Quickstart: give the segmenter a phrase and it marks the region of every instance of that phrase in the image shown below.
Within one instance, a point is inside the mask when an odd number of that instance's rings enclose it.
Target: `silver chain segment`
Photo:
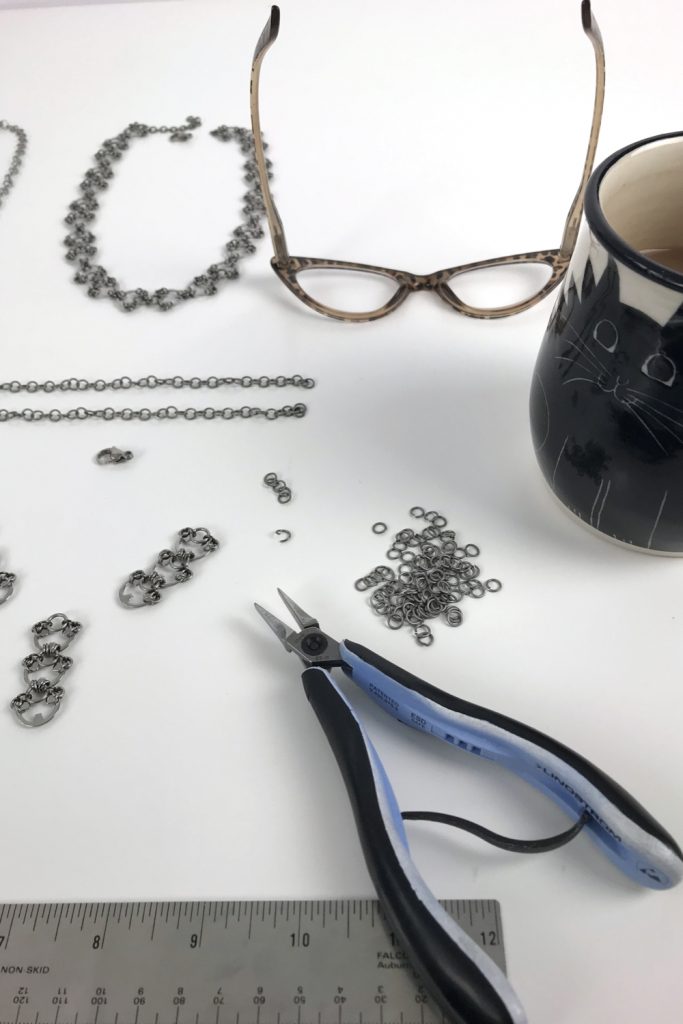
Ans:
[[[303,402],[278,408],[266,408],[245,406],[238,408],[191,407],[180,409],[172,405],[152,410],[148,408],[134,409],[129,408],[117,409],[110,407],[99,409],[88,409],[82,406],[63,411],[58,409],[45,410],[26,408],[20,410],[0,409],[0,423],[18,419],[27,422],[38,422],[46,420],[50,422],[71,421],[82,421],[90,419],[131,421],[167,420],[183,419],[188,420],[203,419],[208,420],[219,419],[228,420],[240,418],[244,419],[261,417],[267,420],[275,420],[283,417],[303,418],[307,412],[307,407]]]
[[[119,589],[118,595],[120,603],[127,609],[154,606],[162,600],[163,592],[176,585],[186,583],[193,578],[194,573],[190,566],[196,567],[196,562],[216,551],[220,545],[218,540],[204,527],[185,527],[178,532],[178,541],[174,548],[163,549],[156,557],[152,568],[148,570],[136,570],[128,576]]]
[[[86,391],[127,390],[132,388],[151,389],[162,387],[201,389],[206,388],[213,389],[226,386],[251,387],[298,387],[310,389],[316,386],[314,379],[295,374],[291,378],[283,375],[275,377],[262,376],[222,377],[211,376],[207,378],[194,377],[184,378],[178,375],[166,378],[149,375],[136,379],[126,376],[115,378],[109,381],[100,379],[90,381],[86,379],[71,377],[56,382],[51,380],[20,382],[16,380],[0,382],[0,390],[12,393],[21,393]]]
[[[124,289],[116,278],[97,262],[98,252],[97,239],[91,227],[99,207],[97,194],[107,188],[114,175],[113,163],[120,158],[133,140],[156,134],[167,134],[171,142],[185,142],[193,138],[192,132],[202,124],[199,117],[189,116],[181,126],[154,126],[133,122],[117,135],[104,141],[94,157],[95,164],[87,171],[79,185],[81,196],[71,203],[65,221],[71,230],[64,240],[67,260],[78,266],[74,281],[84,287],[91,298],[109,297],[119,309],[129,312],[143,306],[169,311],[183,301],[215,294],[221,281],[234,280],[239,276],[238,265],[243,257],[256,251],[255,240],[263,236],[262,220],[265,214],[265,207],[260,187],[252,133],[247,128],[221,126],[209,133],[221,141],[236,141],[241,151],[247,158],[243,166],[245,180],[250,187],[243,197],[243,223],[236,227],[225,247],[227,255],[196,276],[183,288],[159,288],[153,291],[142,288]],[[269,176],[271,163],[266,160]]]
[[[226,386],[269,388],[298,387],[308,389],[315,387],[315,379],[297,374],[290,377],[280,375],[275,377],[261,376],[186,378],[178,375],[166,378],[149,375],[136,379],[126,376],[109,380],[99,379],[90,381],[84,378],[70,377],[57,382],[50,380],[21,382],[16,380],[0,382],[0,392],[13,393],[96,392],[165,387],[177,389],[214,389]],[[27,408],[15,410],[0,408],[0,422],[15,420],[30,422],[99,419],[109,421],[117,419],[125,421],[174,420],[253,418],[260,417],[271,420],[287,417],[301,418],[307,414],[307,406],[303,403],[266,408],[251,406],[217,408],[213,407],[180,409],[173,405],[152,409],[113,408],[89,409],[83,406],[65,410],[54,409],[46,410]]]
[[[15,135],[17,140],[13,154],[11,158],[7,172],[3,176],[0,186],[0,207],[11,191],[14,185],[14,180],[20,171],[25,153],[27,148],[28,138],[27,134],[20,126],[8,123],[6,120],[0,120],[0,130],[6,131]]]
[[[61,613],[56,613],[34,624],[31,630],[36,651],[23,659],[22,664],[24,681],[27,688],[11,700],[10,706],[21,723],[30,728],[38,727],[50,721],[58,711],[65,693],[60,680],[72,668],[73,660],[62,653],[82,629],[81,624]]]

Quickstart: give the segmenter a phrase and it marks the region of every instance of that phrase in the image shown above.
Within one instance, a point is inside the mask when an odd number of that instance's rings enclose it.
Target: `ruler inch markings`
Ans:
[[[111,909],[110,904],[107,907],[105,921],[101,939],[101,947],[104,947]]]
[[[390,927],[377,901],[363,896],[355,899],[105,902],[0,904],[1,931],[11,933],[13,977],[0,972],[0,1024],[79,1024],[161,1024],[270,1024],[405,1024],[444,1024],[443,1015],[430,1000],[416,1006],[417,984],[403,954],[389,938]],[[442,900],[442,905],[482,946],[494,929],[498,944],[484,949],[504,968],[503,928],[497,900]],[[27,1001],[13,1006],[18,984],[27,984]],[[95,948],[106,946],[106,956],[91,952],[93,931],[102,937]],[[379,983],[386,989],[386,1004],[374,1003]],[[27,965],[40,966],[23,980]]]
[[[200,927],[198,942],[199,947],[201,948],[202,944],[204,929],[206,907],[203,903],[202,905]]]
[[[12,915],[9,928],[4,946],[5,951],[8,948],[16,914],[16,908],[13,908]]]

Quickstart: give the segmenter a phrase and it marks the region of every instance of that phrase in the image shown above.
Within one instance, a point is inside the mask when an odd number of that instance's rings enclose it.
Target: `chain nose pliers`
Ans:
[[[473,754],[499,762],[556,801],[573,819],[572,829],[544,845],[551,849],[584,829],[617,867],[639,884],[656,889],[670,888],[683,878],[683,854],[673,838],[628,793],[595,766],[569,748],[525,724],[435,688],[353,641],[336,641],[321,630],[318,622],[280,590],[280,596],[299,626],[298,632],[257,604],[257,610],[288,651],[296,653],[306,666],[302,676],[305,693],[319,720],[337,760],[349,794],[366,862],[385,914],[402,941],[405,951],[448,1020],[460,1024],[525,1024],[527,1015],[505,975],[447,914],[426,885],[411,858],[401,812],[381,760],[349,700],[329,671],[337,666],[387,713],[405,724]],[[508,840],[496,844],[531,853],[535,842]],[[415,812],[404,816],[447,820],[449,816]],[[453,818],[449,823],[466,827],[472,824]],[[487,831],[474,826],[468,829],[480,835]]]

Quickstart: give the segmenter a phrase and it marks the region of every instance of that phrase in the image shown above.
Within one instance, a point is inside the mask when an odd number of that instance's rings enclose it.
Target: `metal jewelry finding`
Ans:
[[[79,622],[70,619],[62,613],[55,613],[45,620],[41,620],[32,626],[32,632],[35,645],[38,651],[63,652],[83,628]],[[58,636],[60,641],[50,640],[51,636]]]
[[[6,131],[15,135],[17,142],[7,170],[0,183],[0,207],[13,188],[16,177],[20,170],[27,147],[28,139],[26,132],[17,125],[9,123],[5,120],[0,120],[0,130]]]
[[[379,535],[386,533],[388,529],[388,525],[381,521],[377,521],[372,526],[372,532]]]
[[[279,543],[286,543],[290,540],[292,536],[292,532],[287,529],[275,529],[275,535],[281,537]]]
[[[494,578],[480,581],[480,567],[470,560],[481,553],[477,544],[457,544],[455,531],[447,529],[447,518],[435,511],[428,511],[419,505],[409,509],[413,518],[424,520],[426,524],[419,532],[409,527],[397,532],[386,556],[397,568],[381,564],[354,582],[355,589],[362,592],[375,588],[370,597],[370,605],[376,613],[385,617],[389,628],[397,630],[404,626],[411,627],[416,642],[421,646],[431,646],[435,637],[427,621],[440,616],[449,627],[459,627],[463,621],[463,614],[459,604],[466,597],[479,599],[502,588],[501,581]],[[375,523],[372,532],[384,533],[374,528],[386,524]]]
[[[290,377],[281,375],[275,377],[261,376],[186,378],[178,375],[164,378],[150,375],[136,379],[126,376],[108,380],[99,379],[93,380],[71,377],[56,382],[51,380],[21,382],[16,380],[0,382],[0,392],[18,393],[55,392],[116,391],[134,388],[149,389],[164,387],[176,389],[214,389],[225,386],[236,386],[241,388],[298,387],[309,389],[315,387],[315,380],[296,374]],[[264,408],[245,406],[238,408],[192,408],[180,409],[175,406],[168,406],[155,409],[115,409],[108,407],[97,409],[88,409],[82,406],[70,410],[0,409],[0,421],[21,420],[27,422],[98,419],[130,421],[136,419],[143,421],[172,419],[225,419],[263,417],[270,420],[286,417],[302,418],[308,411],[304,403],[277,408]]]
[[[132,451],[128,450],[125,451],[115,447],[110,447],[100,450],[96,455],[95,460],[99,465],[118,464],[132,460],[134,456]]]
[[[272,489],[277,496],[278,502],[282,504],[290,503],[292,496],[292,491],[284,481],[279,479],[276,473],[270,472],[264,476],[263,480],[264,484]]]
[[[303,418],[307,413],[307,406],[303,403],[275,408],[264,408],[251,406],[218,408],[210,407],[199,408],[191,407],[182,409],[172,405],[155,409],[144,408],[136,409],[129,408],[117,409],[110,407],[90,409],[81,406],[67,410],[54,409],[46,410],[28,408],[20,409],[12,409],[0,408],[0,422],[19,420],[26,422],[42,422],[82,421],[90,419],[97,419],[109,422],[117,419],[127,422],[135,420],[146,422],[152,420],[174,420],[178,419],[191,420],[219,420],[246,419],[260,417],[270,421],[282,418]]]
[[[106,189],[114,175],[114,164],[136,139],[156,134],[167,134],[171,142],[185,142],[193,138],[192,132],[202,124],[199,117],[191,116],[180,126],[154,126],[133,122],[117,135],[104,140],[94,157],[94,164],[85,174],[79,185],[80,197],[72,202],[65,220],[71,229],[63,241],[67,248],[66,259],[78,266],[73,281],[83,286],[91,298],[109,297],[120,310],[128,312],[144,306],[167,312],[182,302],[216,293],[221,282],[235,279],[239,276],[238,265],[244,256],[255,252],[255,240],[263,236],[262,220],[265,208],[258,177],[252,132],[246,128],[221,126],[209,133],[220,141],[235,141],[246,158],[243,168],[245,180],[250,187],[243,197],[242,223],[234,229],[225,247],[227,255],[193,278],[185,287],[177,288],[162,287],[152,291],[142,288],[125,289],[99,262],[97,238],[92,228],[99,205],[97,194]],[[270,161],[266,161],[267,173],[270,178]]]
[[[187,378],[177,375],[170,377],[160,377],[151,374],[136,379],[129,376],[116,377],[110,380],[99,379],[91,380],[73,377],[67,378],[57,381],[50,380],[21,382],[17,380],[0,382],[0,391],[16,394],[24,392],[28,393],[81,392],[92,390],[98,392],[140,389],[172,388],[177,390],[184,389],[214,389],[226,386],[235,386],[241,388],[297,387],[308,389],[315,387],[315,379],[296,374],[290,377],[282,375],[274,377],[244,375],[240,377],[227,377],[210,376],[206,378],[197,377]]]
[[[180,530],[178,534],[178,545],[173,549],[164,549],[158,554],[150,571],[137,570],[130,574],[120,587],[118,593],[119,602],[127,609],[134,609],[158,604],[162,598],[162,592],[175,585],[189,581],[194,575],[189,565],[197,562],[207,555],[213,553],[219,546],[219,542],[205,527],[193,528],[188,527]]]
[[[9,703],[21,724],[31,729],[48,723],[55,716],[61,705],[65,692],[61,682],[64,676],[72,668],[73,660],[62,653],[81,630],[81,624],[60,613],[56,613],[45,620],[41,620],[32,627],[33,640],[37,650],[24,658],[22,662],[24,681],[27,688]],[[41,710],[38,705],[45,705]]]
[[[16,576],[14,573],[6,571],[0,571],[0,605],[2,605],[8,601],[12,596],[14,592],[14,585],[16,581]]]

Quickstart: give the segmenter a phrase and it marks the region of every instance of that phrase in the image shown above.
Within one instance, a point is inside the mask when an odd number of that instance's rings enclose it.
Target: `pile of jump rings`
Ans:
[[[420,531],[407,527],[396,533],[385,557],[397,564],[395,569],[388,565],[378,565],[371,572],[355,581],[354,587],[361,592],[373,589],[369,603],[377,614],[384,617],[389,628],[397,630],[405,626],[411,628],[416,642],[422,646],[430,646],[435,638],[427,621],[441,617],[449,627],[459,627],[463,621],[463,613],[458,604],[466,597],[478,599],[503,588],[501,581],[494,578],[480,581],[480,567],[473,560],[481,554],[477,544],[459,544],[445,517],[436,511],[427,511],[419,505],[409,509],[413,518],[427,522]],[[371,526],[374,533],[383,535],[388,529],[387,524],[378,521]]]
[[[289,503],[292,498],[292,491],[286,483],[278,478],[277,474],[273,472],[268,472],[263,479],[264,484],[272,489],[276,495],[279,503],[284,504]]]

